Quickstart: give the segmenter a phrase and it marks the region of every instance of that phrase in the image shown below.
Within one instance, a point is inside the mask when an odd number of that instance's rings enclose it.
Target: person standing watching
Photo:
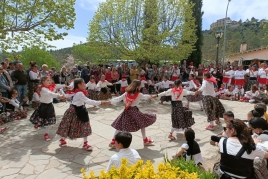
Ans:
[[[5,76],[4,75],[3,70],[3,66],[0,65],[0,91],[3,97],[9,98],[8,97],[8,91],[12,90],[11,89],[11,87],[10,87],[8,82]]]
[[[18,63],[18,69],[13,72],[11,78],[12,76],[12,78],[15,82],[15,88],[17,89],[18,93],[18,98],[16,98],[20,101],[21,101],[26,97],[27,91],[27,74],[25,70],[23,69],[24,67],[22,63]],[[28,104],[25,104],[25,106],[28,106]]]

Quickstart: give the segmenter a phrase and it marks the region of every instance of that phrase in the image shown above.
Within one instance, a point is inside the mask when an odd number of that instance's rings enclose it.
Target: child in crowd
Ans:
[[[223,96],[227,89],[225,89],[225,84],[221,84],[221,88],[217,89],[219,88],[215,88],[215,91],[218,98],[221,98]]]
[[[112,86],[114,84],[107,82],[109,81],[105,80],[105,75],[102,75],[100,80],[97,85],[97,88],[100,88],[100,94],[99,92],[98,99],[101,100],[106,100],[110,98],[112,98],[112,96],[109,88],[108,87],[108,86]]]
[[[120,131],[135,132],[141,129],[143,140],[144,145],[150,145],[154,142],[153,141],[147,137],[145,132],[145,128],[153,124],[156,120],[156,115],[154,114],[145,114],[139,111],[138,107],[137,106],[140,102],[141,99],[145,99],[147,100],[151,99],[151,96],[140,93],[141,86],[141,82],[138,80],[133,80],[131,84],[127,87],[124,94],[111,100],[111,104],[115,104],[123,100],[125,105],[125,109],[124,110],[117,118],[112,124],[112,125],[116,130],[114,136],[115,137],[118,132]],[[113,138],[109,146],[113,148],[115,147],[115,138]]]
[[[266,113],[267,109],[267,108],[266,104],[260,103],[258,103],[254,105],[254,109],[258,108],[256,107],[258,106],[262,107],[264,110],[264,115],[262,116],[264,116],[266,121],[268,122],[268,114]]]
[[[171,84],[173,85],[174,83],[173,81],[169,81],[168,78],[169,77],[164,76],[163,79],[163,81],[155,84],[154,86],[156,86],[154,87],[159,89],[157,91],[160,93],[168,90],[169,89]],[[160,99],[160,100],[159,104],[163,104],[164,101],[169,102],[167,101],[171,101],[171,96],[162,96]]]
[[[145,84],[149,83],[147,82],[145,76],[138,76],[138,80],[142,81],[141,82],[141,87],[140,92],[144,94],[149,94],[149,93],[146,87],[145,88]]]
[[[176,137],[172,135],[175,130],[183,130],[192,126],[195,122],[194,123],[194,119],[192,116],[192,111],[186,110],[187,109],[183,107],[182,102],[183,96],[188,95],[195,95],[195,92],[189,91],[186,90],[182,88],[182,84],[181,80],[176,80],[174,83],[175,87],[166,91],[163,92],[157,95],[153,95],[153,97],[162,96],[171,96],[172,101],[171,102],[172,110],[171,117],[172,125],[170,133],[168,137],[168,138],[172,140],[176,140]]]
[[[211,139],[210,144],[213,145],[218,145],[216,144],[220,141],[221,137],[223,137],[227,138],[227,136],[225,132],[226,130],[225,126],[224,129],[224,130],[218,134],[216,135],[218,136],[211,136]],[[223,118],[226,125],[231,120],[235,119],[234,118],[234,113],[231,111],[227,111],[223,114]]]
[[[125,92],[126,87],[127,89],[128,83],[126,77],[126,76],[125,74],[122,75],[122,79],[112,84],[120,84],[121,85],[121,89],[120,94],[126,93]]]
[[[187,82],[182,82],[183,85],[187,85],[184,88],[189,91],[191,91],[195,92],[196,90],[196,89],[200,87],[200,83],[196,80],[194,74],[190,74],[189,77],[189,81]],[[189,107],[190,102],[198,102],[200,106],[201,111],[203,111],[203,107],[202,100],[203,97],[201,93],[194,95],[188,95],[186,96],[187,100],[187,102],[185,106],[186,108],[190,108]]]
[[[107,171],[109,171],[114,165],[117,169],[118,168],[121,166],[121,160],[122,158],[126,158],[128,161],[128,163],[129,165],[136,164],[137,161],[141,158],[139,154],[136,150],[132,149],[129,148],[130,145],[132,141],[132,137],[131,133],[122,131],[124,132],[119,132],[115,137],[115,148],[120,151],[119,152],[111,157],[108,164],[106,172]]]
[[[52,82],[51,77],[47,76],[43,76],[41,79],[40,104],[38,108],[34,111],[30,118],[30,122],[33,124],[35,128],[41,127],[45,127],[45,131],[44,138],[47,141],[51,140],[49,134],[48,136],[49,129],[49,125],[52,125],[56,123],[56,117],[54,107],[52,101],[53,103],[53,98],[56,98],[65,99],[64,95],[61,95],[57,93],[55,93],[56,88],[60,88],[64,85],[57,85],[53,83]]]
[[[254,85],[251,87],[251,91],[247,91],[245,95],[242,99],[239,100],[242,102],[248,102],[252,103],[255,102],[254,97],[258,96],[259,93],[258,88],[258,87]]]
[[[156,92],[156,90],[154,86],[155,84],[154,77],[151,77],[150,81],[149,79],[148,82],[149,90],[149,94],[155,94]]]
[[[254,135],[253,137],[262,142],[268,141],[268,125],[266,120],[262,118],[256,117],[253,118],[249,121],[249,125],[252,130],[252,131]]]
[[[228,88],[225,92],[224,95],[221,96],[221,99],[229,100],[233,100],[235,96],[235,93],[234,88],[231,84],[231,86],[228,86]]]
[[[93,74],[91,77],[90,75],[90,79],[89,81],[86,85],[86,87],[88,90],[88,98],[92,100],[98,100],[98,93],[97,89],[98,90],[95,80],[95,76]]]
[[[16,117],[17,120],[22,118],[26,118],[27,116],[28,109],[27,111],[27,109],[23,109],[22,104],[28,101],[28,98],[27,97],[23,99],[23,102],[21,103],[17,100],[18,96],[18,94],[17,90],[12,90],[11,95],[11,99],[9,103],[12,111],[10,115],[14,117]]]
[[[83,138],[84,139],[83,148],[89,151],[93,150],[92,149],[92,146],[88,145],[87,137],[92,134],[92,132],[89,120],[88,112],[85,106],[85,103],[93,105],[103,105],[111,103],[109,102],[92,100],[87,98],[86,84],[82,78],[77,78],[74,82],[74,87],[73,91],[66,94],[67,97],[73,97],[72,103],[69,108],[65,112],[61,122],[58,127],[58,129],[56,133],[61,136],[60,142],[60,146],[66,146],[67,144],[66,140],[64,140],[68,137],[71,139],[79,138]]]
[[[189,128],[185,130],[184,134],[185,140],[186,138],[186,143],[182,144],[181,148],[178,153],[174,156],[173,157],[173,158],[177,158],[183,156],[185,156],[186,160],[188,161],[192,159],[195,163],[197,166],[202,165],[203,160],[204,161],[202,156],[199,144],[195,141],[195,133],[193,129]]]
[[[237,85],[237,86],[234,91],[236,92],[234,93],[238,95],[238,99],[236,100],[240,100],[240,98],[243,98],[244,94],[244,89],[242,85]]]
[[[260,87],[259,94],[258,96],[254,97],[255,101],[255,102],[259,103],[264,102],[262,103],[268,104],[268,93],[267,88],[268,90],[268,84],[264,85],[262,86],[264,87]]]
[[[41,93],[40,95],[41,87],[42,86],[38,86],[34,89],[34,93],[32,99],[32,108],[37,109],[40,104],[40,99]]]

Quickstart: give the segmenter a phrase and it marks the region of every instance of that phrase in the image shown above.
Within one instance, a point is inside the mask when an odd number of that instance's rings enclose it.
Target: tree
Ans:
[[[43,47],[48,45],[45,40],[51,41],[61,39],[68,34],[65,32],[59,32],[58,29],[63,29],[68,30],[74,27],[75,15],[74,4],[75,6],[75,0],[34,0],[1,0],[0,4],[0,8],[2,12],[0,14],[0,35],[1,49],[6,50],[15,50],[20,47],[34,45]]]
[[[94,50],[96,49],[88,44],[80,44],[78,45],[74,44],[72,51],[72,53],[74,57],[75,58],[80,60],[84,62],[88,61],[92,62],[98,58],[98,56],[97,54]]]
[[[196,32],[197,40],[194,46],[195,46],[195,49],[191,54],[188,59],[188,61],[190,61],[194,62],[194,65],[197,66],[201,63],[202,57],[202,52],[203,40],[202,23],[202,18],[203,14],[202,9],[203,1],[201,0],[190,0],[194,5],[192,8],[194,19],[195,17]]]
[[[44,49],[40,49],[39,47],[29,47],[31,48],[25,47],[21,52],[19,55],[20,57],[19,59],[23,64],[28,65],[30,61],[34,61],[40,66],[44,64],[47,64],[49,68],[54,67],[56,67],[58,70],[60,67],[60,65],[50,53]]]
[[[188,2],[188,0],[135,0],[107,0],[105,3],[101,3],[91,22],[89,24],[89,33],[88,42],[101,49],[109,48],[117,51],[121,58],[135,60],[142,66],[149,62],[157,62],[162,59],[174,61],[179,61],[187,58],[194,48],[194,44],[197,39],[195,33],[195,23],[191,9],[193,4]]]

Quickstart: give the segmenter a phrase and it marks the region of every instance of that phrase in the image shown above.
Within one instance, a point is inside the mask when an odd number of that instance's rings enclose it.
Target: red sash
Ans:
[[[65,94],[75,94],[79,92],[84,92],[82,93],[86,96],[88,96],[88,92],[86,90],[76,89],[74,90],[65,92],[67,93]]]
[[[52,92],[54,92],[54,90],[56,86],[56,84],[54,83],[50,84],[52,85],[46,86],[42,85],[41,88],[46,88],[50,90]]]
[[[140,93],[138,92],[133,95],[129,94],[131,93],[126,93],[126,97],[125,95],[126,98],[125,103],[125,109],[128,110],[132,103],[138,96]]]
[[[200,87],[200,83],[196,80],[193,80],[193,81],[197,87]]]
[[[177,100],[177,98],[178,100],[181,95],[183,91],[183,88],[172,88],[172,92],[174,93],[176,101]]]

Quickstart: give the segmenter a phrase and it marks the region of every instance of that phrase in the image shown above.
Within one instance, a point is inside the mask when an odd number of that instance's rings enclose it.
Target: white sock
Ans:
[[[87,137],[83,137],[85,143],[86,141],[87,143]]]
[[[45,133],[48,134],[49,130],[49,126],[45,126]]]
[[[198,102],[201,108],[203,108],[203,105],[201,100],[199,101]]]
[[[121,131],[117,130],[116,130],[114,134],[114,137],[113,138],[115,138],[115,136]]]
[[[147,138],[146,137],[146,135],[145,128],[142,128],[141,131],[143,139]]]
[[[214,126],[214,121],[212,121],[211,120],[210,125]]]
[[[189,106],[190,103],[187,99],[186,105]]]
[[[170,132],[172,135],[175,130],[172,126]]]

